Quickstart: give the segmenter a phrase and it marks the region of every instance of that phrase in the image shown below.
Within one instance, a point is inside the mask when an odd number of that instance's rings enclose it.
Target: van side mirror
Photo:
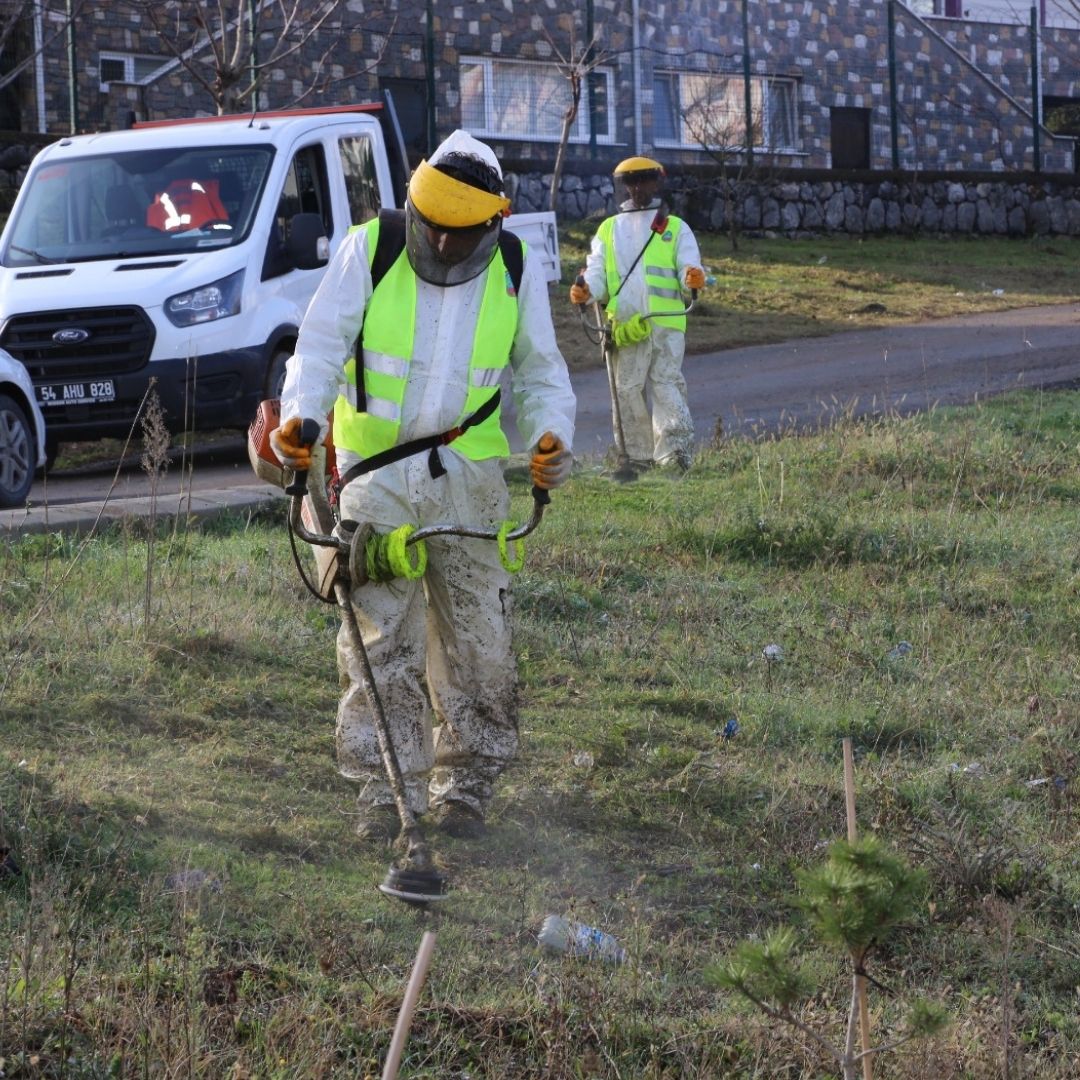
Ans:
[[[326,235],[326,228],[320,215],[312,213],[299,213],[290,218],[287,251],[292,264],[299,269],[315,269],[326,265],[329,260],[329,241]]]

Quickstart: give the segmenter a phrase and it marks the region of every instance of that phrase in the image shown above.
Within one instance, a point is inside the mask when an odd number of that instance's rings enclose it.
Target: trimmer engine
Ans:
[[[332,439],[332,422],[324,442],[312,447],[313,466],[308,476],[307,492],[303,500],[301,518],[305,526],[312,532],[326,535],[334,531],[338,517],[329,499],[327,482],[335,473],[335,454]],[[293,471],[283,466],[271,447],[270,436],[281,423],[280,399],[268,399],[261,402],[248,429],[247,445],[249,460],[258,478],[284,490],[292,480]],[[317,590],[323,599],[334,599],[334,581],[337,575],[339,554],[330,547],[313,546],[318,571]]]
[[[249,460],[254,471],[259,478],[278,487],[285,488],[289,481],[287,472],[273,450],[270,440],[271,433],[281,424],[280,399],[265,399],[260,403],[248,430],[247,445]],[[328,478],[332,475],[336,464],[336,460],[332,436],[332,415],[330,416],[330,427],[322,445],[325,449],[325,465],[324,474]]]

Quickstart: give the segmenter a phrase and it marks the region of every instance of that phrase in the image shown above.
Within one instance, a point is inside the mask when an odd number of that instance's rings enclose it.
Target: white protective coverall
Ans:
[[[509,579],[494,541],[437,536],[426,541],[429,562],[423,579],[364,584],[352,597],[414,814],[455,799],[481,812],[496,779],[518,748],[516,663],[511,647]],[[496,528],[508,517],[509,497],[503,478],[504,459],[469,460],[449,445],[438,450],[447,473],[432,478],[425,452],[353,479],[342,492],[341,517],[372,524],[378,532],[389,532],[404,524],[460,523]],[[281,417],[326,417],[334,402],[372,289],[365,231],[349,233],[332,260],[305,317],[283,387]],[[448,430],[457,422],[465,403],[470,355],[484,274],[463,284],[441,288],[417,278],[415,343],[402,410],[400,442]],[[518,323],[508,368],[521,439],[531,449],[547,430],[572,447],[576,399],[553,330],[546,282],[538,259],[528,251],[518,298]],[[338,664],[345,690],[339,706],[337,726],[338,767],[344,776],[360,783],[359,806],[393,804],[356,658],[343,627],[338,637]],[[472,139],[469,148],[502,174],[496,158],[486,145]],[[343,474],[358,458],[338,449],[338,467]],[[439,162],[441,146],[429,161]]]
[[[658,325],[649,319],[650,334],[644,341],[617,349],[615,377],[626,452],[633,461],[665,464],[690,460],[693,441],[693,426],[682,369],[685,335],[682,331]],[[634,313],[648,314],[649,310],[644,271],[648,249],[626,280],[632,264],[650,236],[650,229],[661,200],[655,199],[648,209],[635,210],[632,201],[623,202],[614,223],[613,234],[619,280],[625,281],[618,295],[619,319],[623,322]],[[607,253],[603,239],[594,235],[584,276],[591,294],[602,306],[609,300],[605,264]],[[679,282],[685,288],[686,269],[701,266],[699,247],[690,227],[683,221],[677,238],[676,260]],[[645,390],[651,394],[653,410],[650,418]],[[660,243],[660,236],[653,235],[650,246]]]

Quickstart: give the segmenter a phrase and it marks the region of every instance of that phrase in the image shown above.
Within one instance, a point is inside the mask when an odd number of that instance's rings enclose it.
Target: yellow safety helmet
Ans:
[[[408,190],[409,199],[421,217],[434,226],[446,228],[466,228],[480,225],[509,211],[511,201],[501,194],[494,194],[454,178],[423,160],[410,178]]]
[[[618,178],[625,179],[634,174],[646,174],[653,173],[659,178],[666,175],[663,166],[656,160],[640,156],[635,156],[624,160],[615,167],[613,175]]]

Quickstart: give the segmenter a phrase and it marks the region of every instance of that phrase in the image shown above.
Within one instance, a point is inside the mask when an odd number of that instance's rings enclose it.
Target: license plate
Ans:
[[[116,396],[114,382],[110,379],[91,381],[40,385],[36,387],[39,404],[43,407],[88,404],[114,401]]]

